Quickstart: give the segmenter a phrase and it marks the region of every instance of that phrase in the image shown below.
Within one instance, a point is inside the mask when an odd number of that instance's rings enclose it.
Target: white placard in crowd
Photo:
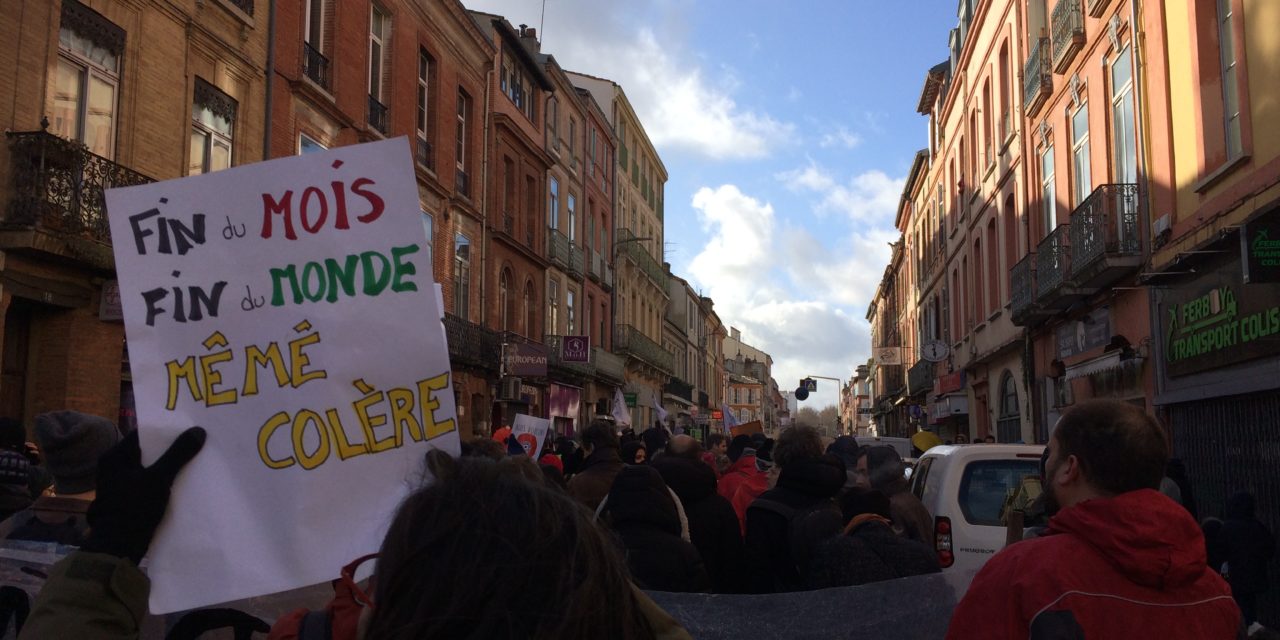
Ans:
[[[144,463],[153,462],[184,428],[201,424],[209,433],[203,450],[176,480],[166,520],[149,552],[152,613],[164,613],[326,582],[349,560],[376,550],[401,499],[421,481],[424,453],[433,446],[457,453],[458,441],[450,367],[407,139],[401,138],[243,166],[196,177],[106,191],[129,347]]]
[[[512,434],[525,450],[528,455],[536,461],[550,432],[551,420],[517,413],[512,426]]]

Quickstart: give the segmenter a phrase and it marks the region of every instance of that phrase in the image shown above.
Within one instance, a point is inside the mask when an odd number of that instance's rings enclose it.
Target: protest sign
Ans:
[[[550,420],[521,414],[516,414],[511,431],[528,455],[536,460],[542,448],[550,430]]]
[[[422,478],[421,460],[430,447],[459,451],[451,375],[407,139],[401,138],[234,168],[202,176],[106,191],[131,362],[144,463],[153,462],[183,429],[199,424],[209,431],[204,449],[176,480],[167,518],[150,550],[151,611],[162,613],[250,597],[327,581],[349,560],[377,549],[400,499]]]

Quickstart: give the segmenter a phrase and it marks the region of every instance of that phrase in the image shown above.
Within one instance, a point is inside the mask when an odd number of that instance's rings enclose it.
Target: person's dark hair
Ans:
[[[846,523],[855,517],[867,513],[872,513],[887,518],[891,518],[891,504],[889,498],[879,490],[856,487],[841,496],[839,500],[843,518]]]
[[[1169,458],[1167,438],[1161,426],[1140,407],[1116,400],[1100,399],[1083,402],[1068,410],[1057,423],[1053,437],[1059,461],[1073,455],[1078,459],[1085,479],[1097,489],[1113,495],[1144,488],[1158,490]]]
[[[437,482],[412,494],[400,507],[382,544],[376,572],[375,606],[366,637],[393,640],[428,638],[551,638],[572,637],[653,638],[653,631],[642,612],[623,558],[603,529],[591,521],[591,514],[562,492],[549,486],[541,471],[525,457],[496,460],[465,458],[437,465]]]
[[[618,449],[620,445],[612,424],[603,420],[595,420],[581,433],[581,439],[584,446],[591,446],[593,450],[606,449]]]
[[[728,439],[723,433],[713,433],[707,436],[706,446],[708,450],[712,450],[720,444]]]
[[[0,448],[2,448],[20,452],[24,451],[27,434],[24,425],[18,420],[8,417],[0,417]]]
[[[760,432],[755,432],[749,435],[754,448],[760,450],[769,438]]]
[[[748,448],[754,448],[752,439],[746,435],[738,435],[731,440],[727,450],[727,455],[731,462],[736,462],[742,455],[744,450]]]
[[[498,460],[506,456],[507,450],[503,444],[488,438],[480,437],[461,443],[460,452],[462,457],[483,457]]]
[[[821,436],[815,428],[806,426],[794,426],[783,431],[777,440],[772,453],[772,461],[784,469],[797,461],[820,458],[824,453]]]
[[[904,462],[894,447],[887,445],[879,445],[866,448],[868,478],[872,488],[890,493],[894,493],[906,484],[904,472]]]
[[[635,457],[639,450],[645,450],[644,444],[636,439],[628,442],[623,443],[621,447],[620,454],[623,462],[629,464],[636,464]]]

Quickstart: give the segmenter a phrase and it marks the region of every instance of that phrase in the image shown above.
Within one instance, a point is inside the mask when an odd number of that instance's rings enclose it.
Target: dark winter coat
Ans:
[[[857,526],[847,534],[830,539],[821,546],[810,562],[810,569],[806,581],[807,587],[811,589],[859,585],[898,578],[940,572],[940,568],[935,550],[923,543],[907,539],[894,532],[887,521],[876,516]]]
[[[582,468],[568,481],[568,491],[572,497],[594,511],[609,492],[615,478],[624,466],[616,449],[608,448],[599,448],[584,460]]]
[[[903,487],[895,493],[890,494],[889,498],[894,531],[903,537],[907,539],[927,544],[934,542],[933,518],[921,501],[905,487],[905,482]]]
[[[1276,542],[1272,533],[1254,514],[1254,501],[1251,495],[1237,494],[1228,499],[1226,517],[1214,540],[1215,549],[1211,556],[1220,559],[1228,565],[1227,579],[1235,595],[1242,595],[1263,593],[1269,589],[1267,573],[1269,562],[1275,555]]]
[[[841,517],[833,499],[846,482],[844,465],[835,456],[825,455],[820,458],[796,461],[781,470],[775,487],[763,493],[747,508],[745,544],[749,569],[748,588],[752,593],[773,593],[800,590],[805,586],[798,566],[807,566],[807,559],[793,559],[790,519],[760,503],[765,500],[772,501],[801,512],[818,509],[829,509],[835,513],[834,524],[829,531],[805,530],[802,534],[805,542],[822,541],[839,533]],[[797,544],[802,548],[817,549],[817,545]]]
[[[0,539],[52,542],[74,546],[81,546],[88,534],[87,512],[91,501],[73,498],[41,496],[27,509],[14,514],[0,524]]]
[[[31,466],[27,458],[19,452],[0,448],[0,521],[29,507],[34,499],[30,488]]]
[[[674,497],[658,472],[650,466],[629,465],[619,472],[606,500],[601,516],[615,532],[624,549],[633,579],[641,589],[674,592],[705,592],[710,590],[710,581],[698,551],[681,537],[682,528]]]
[[[690,540],[701,556],[711,579],[713,591],[719,593],[735,593],[741,591],[745,560],[740,528],[736,513],[727,499],[717,493],[717,483],[714,470],[702,462],[674,456],[664,456],[652,464],[681,501],[688,521]]]

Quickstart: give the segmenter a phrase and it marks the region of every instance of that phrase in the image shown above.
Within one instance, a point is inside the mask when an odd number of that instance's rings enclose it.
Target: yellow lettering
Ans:
[[[311,334],[298,338],[289,342],[291,366],[291,383],[294,389],[313,379],[322,379],[328,376],[325,370],[304,371],[304,367],[310,364],[309,356],[303,353],[303,348],[320,342],[320,337],[318,333]],[[310,329],[310,324],[305,321],[294,327],[295,331],[305,331]]]
[[[406,425],[410,436],[414,441],[421,442],[424,438],[421,426],[415,415],[414,395],[412,390],[404,388],[394,388],[387,392],[388,401],[391,406],[391,414],[395,437],[395,446],[400,447],[403,443],[403,435]]]
[[[394,435],[381,441],[377,439],[373,429],[387,424],[387,418],[385,414],[379,413],[370,415],[370,408],[383,401],[384,394],[376,391],[362,380],[358,380],[354,383],[358,389],[367,395],[352,404],[365,435],[366,443],[371,453],[376,453],[390,449],[395,448],[398,444]]]
[[[424,425],[427,425],[425,436],[428,441],[456,429],[456,424],[452,418],[441,421],[436,420],[435,412],[440,406],[439,400],[436,396],[436,392],[446,389],[449,384],[449,373],[445,373],[438,376],[417,382],[418,391]]]
[[[200,364],[203,377],[206,406],[213,406],[236,403],[237,393],[234,388],[219,391],[214,388],[222,383],[222,373],[213,368],[215,365],[233,360],[233,356],[230,349],[200,357]]]
[[[270,365],[273,369],[278,387],[282,388],[289,384],[290,378],[279,347],[275,342],[269,343],[265,352],[256,345],[249,345],[246,349],[246,369],[242,395],[249,396],[258,394],[257,368]]]
[[[367,445],[363,443],[356,445],[350,444],[347,438],[338,413],[336,409],[328,409],[326,413],[329,429],[332,435],[337,451],[340,460],[345,460],[352,457],[369,453]]]
[[[177,400],[179,380],[184,378],[193,400],[198,402],[203,399],[196,368],[196,358],[192,356],[180,362],[176,360],[168,362],[166,366],[168,381],[168,398],[166,404],[166,409],[171,411],[175,409]]]
[[[296,414],[293,420],[292,431],[292,438],[294,450],[303,469],[310,470],[316,468],[328,458],[330,450],[329,435],[319,414],[307,409],[303,409]],[[319,443],[315,451],[309,455],[305,450],[303,439],[308,424],[313,424],[319,439]]]
[[[282,411],[272,416],[264,423],[259,432],[258,439],[258,450],[261,460],[271,469],[282,469],[293,465],[296,461],[291,457],[277,460],[270,457],[268,450],[268,443],[274,432],[280,427],[290,422],[288,413]]]

